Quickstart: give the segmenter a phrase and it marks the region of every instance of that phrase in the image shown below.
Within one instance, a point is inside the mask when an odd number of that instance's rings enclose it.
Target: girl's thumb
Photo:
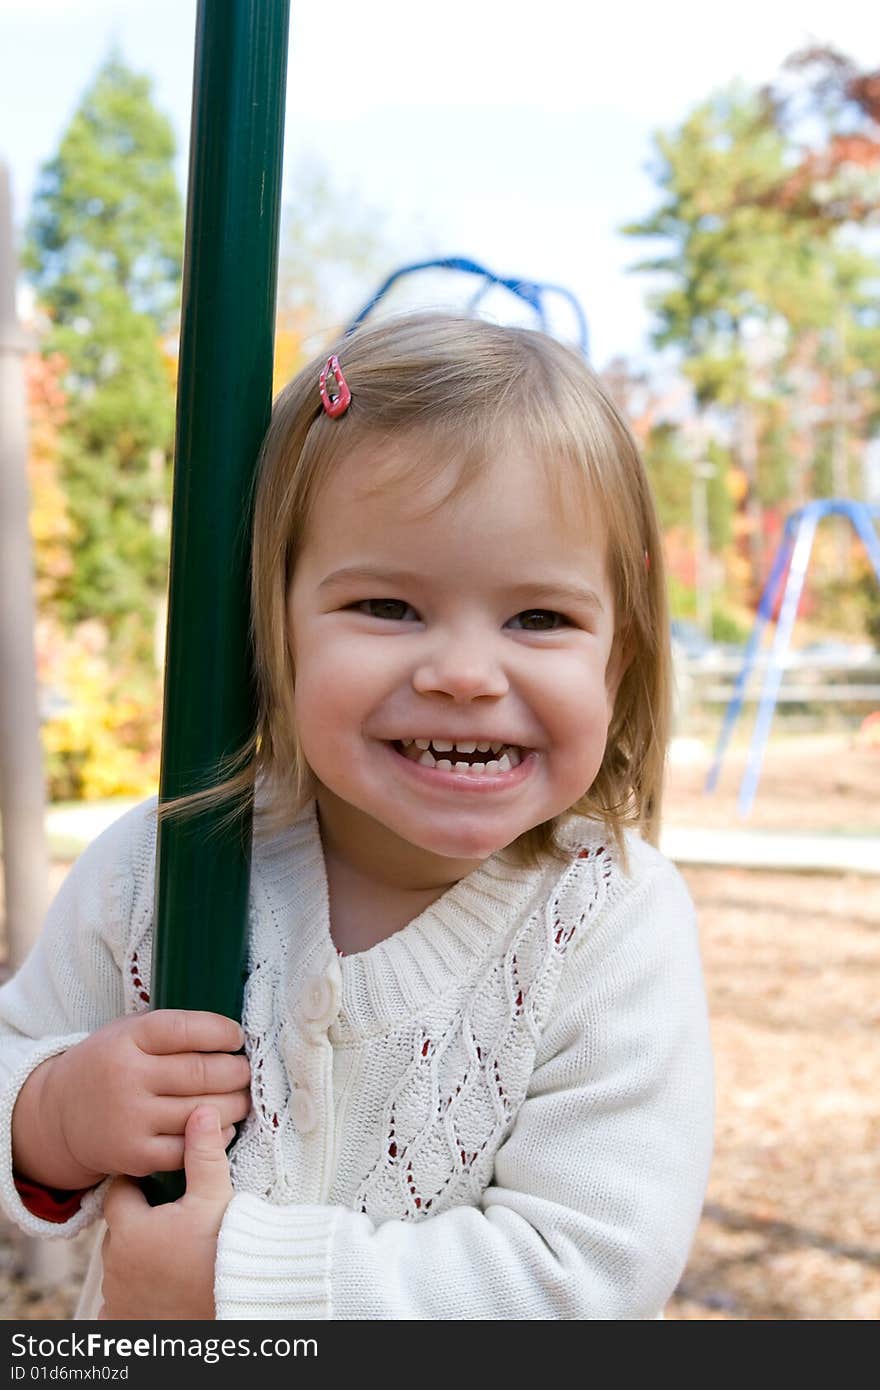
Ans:
[[[230,1199],[233,1191],[220,1123],[219,1111],[213,1106],[203,1105],[197,1107],[189,1116],[184,1133],[184,1163],[186,1179],[186,1195],[214,1201]]]

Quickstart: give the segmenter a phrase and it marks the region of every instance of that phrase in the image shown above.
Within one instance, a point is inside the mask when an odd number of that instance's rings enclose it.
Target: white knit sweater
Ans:
[[[339,959],[331,938],[323,853],[314,802],[290,830],[254,847],[248,976],[243,1019],[252,1071],[253,1108],[231,1153],[235,1194],[222,1223],[216,1269],[216,1315],[222,1319],[645,1319],[659,1316],[685,1265],[700,1213],[712,1148],[712,1067],[706,1006],[692,903],[674,866],[635,836],[628,838],[629,876],[601,827],[578,816],[566,825],[567,863],[531,870],[513,866],[502,850],[454,886],[403,929],[363,953]],[[115,1017],[148,1008],[155,849],[154,800],[130,811],[88,848],[66,878],[33,953],[0,995],[0,1197],[10,1218],[35,1235],[71,1235],[99,1216],[106,1183],[87,1195],[77,1216],[59,1227],[29,1215],[16,1194],[11,1171],[11,1114],[19,1089],[34,1067]],[[94,1318],[100,1299],[100,1238],[77,1315]]]

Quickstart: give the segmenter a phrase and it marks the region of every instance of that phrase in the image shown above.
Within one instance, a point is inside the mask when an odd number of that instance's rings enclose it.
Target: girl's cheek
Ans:
[[[349,696],[363,694],[383,688],[390,683],[396,685],[407,680],[411,673],[411,664],[400,643],[378,641],[360,636],[354,636],[349,639],[340,640],[326,658],[338,681],[344,685]]]

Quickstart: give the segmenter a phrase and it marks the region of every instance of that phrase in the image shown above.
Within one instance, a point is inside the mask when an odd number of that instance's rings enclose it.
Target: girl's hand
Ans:
[[[229,1143],[235,1123],[244,1119],[250,1107],[249,1064],[244,1056],[232,1055],[242,1046],[242,1031],[238,1023],[215,1013],[168,1009],[113,1021],[74,1047],[37,1067],[21,1090],[13,1116],[14,1165],[23,1176],[50,1187],[69,1189],[92,1187],[109,1173],[139,1177],[162,1171],[175,1171],[183,1167],[183,1134],[189,1116],[201,1102],[215,1105]]]
[[[217,1238],[226,1208],[233,1192],[217,1108],[199,1105],[190,1116],[185,1128],[184,1157],[187,1191],[178,1201],[152,1208],[135,1183],[127,1178],[116,1178],[109,1190],[104,1209],[108,1230],[103,1243],[103,1303],[98,1317],[109,1320],[211,1320],[215,1319],[214,1284]]]

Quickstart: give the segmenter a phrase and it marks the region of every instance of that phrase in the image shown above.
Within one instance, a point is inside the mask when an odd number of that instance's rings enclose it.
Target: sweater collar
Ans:
[[[363,952],[339,958],[330,933],[328,885],[315,799],[304,806],[288,830],[254,847],[254,870],[269,901],[268,906],[288,945],[290,969],[293,975],[325,973],[336,980],[341,993],[341,1022],[357,1034],[388,1023],[437,997],[471,974],[480,961],[501,951],[505,940],[546,896],[568,865],[554,859],[534,869],[515,865],[507,850],[500,850],[451,887],[401,929]]]

